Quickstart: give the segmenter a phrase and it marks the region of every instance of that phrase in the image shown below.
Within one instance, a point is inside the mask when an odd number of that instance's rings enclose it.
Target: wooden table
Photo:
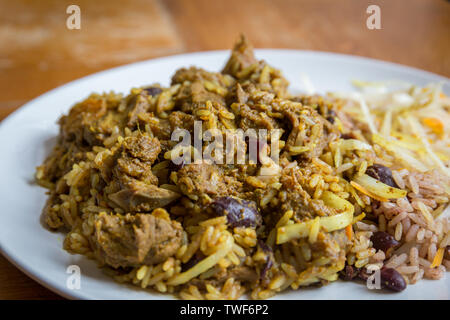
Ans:
[[[140,60],[161,56],[194,51],[230,48],[240,32],[246,34],[256,47],[288,48],[330,51],[365,56],[409,65],[450,77],[450,2],[443,0],[388,0],[384,1],[348,0],[244,0],[109,0],[105,1],[69,0],[0,0],[0,120],[27,101],[61,84],[97,71]],[[0,299],[54,299],[59,297],[30,279],[0,255]],[[66,7],[71,4],[77,4],[81,10],[81,30],[68,30],[66,26]],[[367,7],[371,4],[378,4],[381,10],[381,30],[370,30],[366,27]]]

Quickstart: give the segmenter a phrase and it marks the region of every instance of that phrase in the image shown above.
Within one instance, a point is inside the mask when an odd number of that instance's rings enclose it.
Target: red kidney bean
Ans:
[[[381,286],[390,290],[398,292],[403,291],[406,287],[407,285],[405,280],[401,274],[394,269],[392,268],[382,268],[380,272],[381,282]]]
[[[366,173],[368,175],[392,187],[398,188],[398,186],[395,182],[392,176],[392,172],[389,168],[382,165],[376,164],[373,165],[367,168]]]
[[[215,199],[211,206],[217,215],[226,215],[228,223],[231,227],[256,227],[262,225],[262,217],[258,210],[255,202],[232,198],[233,197],[220,197]]]
[[[374,233],[370,239],[371,240],[373,244],[373,248],[384,251],[387,255],[389,255],[399,243],[393,236],[385,232],[381,231],[378,231]]]

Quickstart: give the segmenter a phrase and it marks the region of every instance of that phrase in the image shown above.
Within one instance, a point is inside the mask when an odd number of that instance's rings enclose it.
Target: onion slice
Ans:
[[[340,146],[342,152],[344,152],[348,150],[372,150],[372,146],[362,141],[355,139],[344,139],[346,140],[342,140]]]
[[[354,178],[351,184],[352,186],[360,191],[373,198],[380,201],[388,201],[388,199],[396,199],[405,197],[408,191],[389,186],[366,174],[362,175]]]
[[[329,232],[342,229],[352,223],[354,208],[350,202],[337,196],[333,192],[325,191],[321,198],[327,206],[329,206],[341,212],[332,216],[320,217],[320,226],[327,232]],[[293,239],[304,238],[309,236],[310,229],[314,221],[315,220],[310,220],[303,222],[284,226],[277,228],[277,244],[281,244],[289,241]]]
[[[220,245],[217,251],[196,264],[196,265],[184,272],[179,274],[167,282],[168,285],[172,285],[174,286],[186,283],[187,282],[202,273],[208,270],[215,265],[224,257],[230,252],[234,244],[234,240],[232,236],[228,235],[227,239]]]

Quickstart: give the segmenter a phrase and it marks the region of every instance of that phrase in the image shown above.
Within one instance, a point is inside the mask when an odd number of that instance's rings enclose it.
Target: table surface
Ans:
[[[9,1],[0,0],[0,120],[29,100],[55,87],[88,74],[123,64],[177,53],[230,48],[239,34],[244,32],[257,48],[289,48],[327,51],[359,55],[408,65],[450,77],[450,2],[445,0],[392,0],[388,1],[342,0],[170,0],[110,0],[106,1],[72,0]],[[58,299],[58,296],[27,277],[0,255],[0,299]],[[81,30],[66,29],[66,7],[71,4],[77,4],[81,10]],[[366,9],[371,4],[378,4],[381,10],[381,30],[369,30],[366,25],[367,14]]]

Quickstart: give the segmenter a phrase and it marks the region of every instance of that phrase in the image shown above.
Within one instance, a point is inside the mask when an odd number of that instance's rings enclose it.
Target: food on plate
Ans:
[[[93,94],[75,105],[59,120],[60,130],[56,146],[36,172],[37,182],[48,189],[48,200],[43,211],[44,221],[51,229],[65,231],[64,248],[70,253],[81,254],[93,259],[116,280],[175,295],[183,299],[236,299],[245,294],[254,299],[265,299],[287,289],[295,290],[314,284],[323,285],[338,279],[370,281],[378,274],[383,288],[399,292],[423,278],[440,279],[450,266],[449,222],[445,212],[450,196],[449,99],[437,84],[422,88],[395,82],[375,83],[354,81],[359,91],[349,93],[335,92],[324,95],[289,93],[288,82],[280,71],[255,57],[251,46],[243,36],[236,44],[222,72],[212,72],[195,67],[181,68],[172,76],[170,86],[151,85],[133,89],[125,96],[115,93]],[[229,135],[237,148],[226,149]],[[179,137],[187,137],[188,145],[180,144]],[[174,139],[176,131],[186,134]]]

